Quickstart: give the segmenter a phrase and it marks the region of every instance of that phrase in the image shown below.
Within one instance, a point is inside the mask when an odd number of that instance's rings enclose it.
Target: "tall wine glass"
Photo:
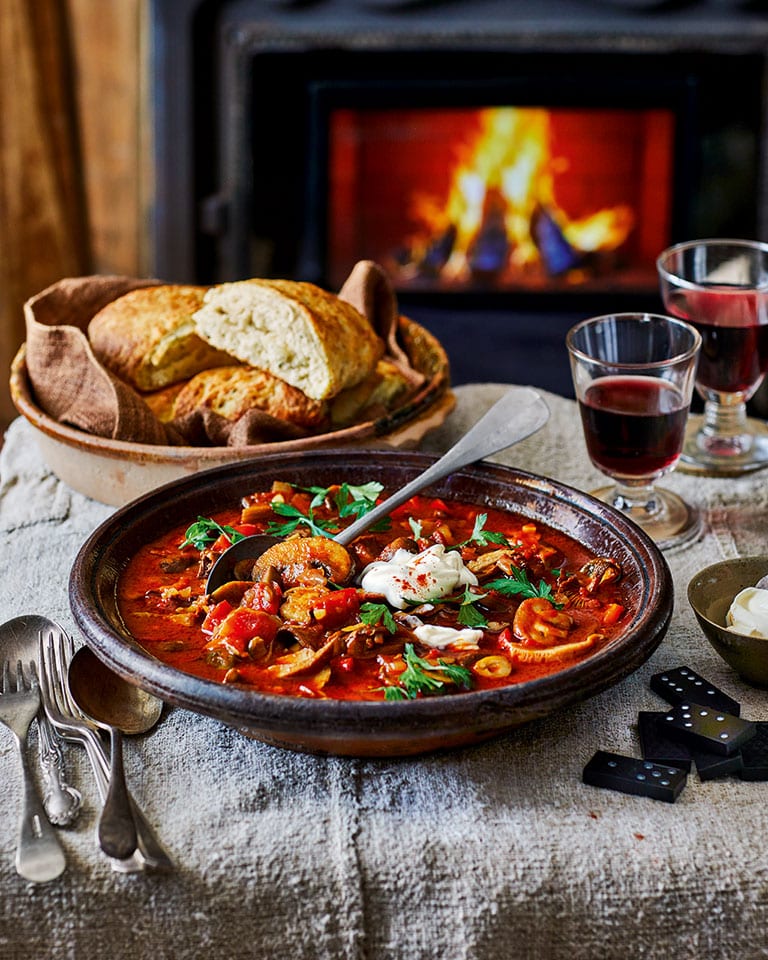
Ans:
[[[656,481],[675,467],[682,448],[701,338],[693,327],[679,319],[646,313],[621,313],[584,320],[569,331],[566,338],[576,396],[580,410],[588,454],[593,464],[614,481],[611,485],[592,491],[592,495],[608,502],[641,526],[663,549],[678,546],[696,538],[701,528],[700,513],[675,493],[655,486]]]
[[[747,417],[746,402],[755,392],[768,369],[768,244],[742,240],[701,240],[676,245],[663,252],[657,262],[662,294],[666,310],[694,325],[702,337],[702,346],[695,388],[705,401],[704,416],[691,417],[680,463],[682,471],[713,476],[737,476],[768,465],[768,428],[763,422]]]

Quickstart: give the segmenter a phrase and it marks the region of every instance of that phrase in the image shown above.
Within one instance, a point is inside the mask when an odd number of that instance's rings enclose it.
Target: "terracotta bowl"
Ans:
[[[762,577],[768,575],[768,555],[736,558],[719,562],[706,568],[693,577],[688,586],[688,600],[705,635],[716,652],[746,681],[755,686],[768,687],[768,640],[743,635],[726,629],[726,615],[735,596],[744,588],[755,585]]]
[[[670,572],[658,548],[633,524],[605,504],[562,484],[505,466],[483,463],[462,470],[428,489],[432,494],[512,510],[574,536],[597,554],[615,558],[622,564],[633,604],[624,632],[595,654],[552,675],[500,689],[413,701],[347,702],[268,695],[196,678],[157,661],[136,643],[122,623],[116,603],[116,584],[121,570],[140,545],[176,525],[238,503],[244,494],[266,488],[278,477],[303,486],[375,480],[394,490],[413,478],[436,459],[429,454],[387,450],[372,452],[329,450],[262,458],[201,473],[156,490],[119,510],[95,530],[76,556],[70,579],[70,603],[77,626],[96,654],[122,677],[173,704],[214,717],[262,741],[296,750],[354,756],[401,756],[478,742],[572,705],[615,684],[639,667],[653,653],[665,634],[672,611],[673,590]]]
[[[137,443],[96,436],[58,422],[47,415],[36,403],[27,372],[24,346],[17,354],[12,364],[10,386],[12,399],[18,411],[31,425],[43,457],[55,474],[72,488],[100,502],[120,506],[163,484],[199,471],[268,454],[346,446],[415,448],[426,434],[440,425],[455,405],[455,398],[449,388],[449,361],[441,344],[429,331],[407,318],[400,317],[400,337],[412,365],[427,378],[418,391],[399,407],[381,417],[327,433],[294,440],[239,447],[169,446]]]

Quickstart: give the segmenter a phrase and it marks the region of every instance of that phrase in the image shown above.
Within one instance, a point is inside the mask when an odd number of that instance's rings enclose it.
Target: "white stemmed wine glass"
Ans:
[[[698,510],[671,491],[654,486],[656,481],[675,467],[682,448],[701,338],[692,326],[675,318],[645,313],[623,313],[587,319],[570,330],[566,338],[576,396],[580,411],[588,453],[593,464],[614,482],[591,493],[615,507],[643,528],[664,549],[688,542],[699,534],[701,522]]]
[[[758,388],[768,368],[768,244],[753,241],[713,239],[678,244],[663,252],[656,261],[666,310],[692,324],[702,336],[702,343],[696,386],[705,403],[704,415],[691,418],[680,461],[681,471],[713,476],[738,476],[768,465],[768,429],[762,421],[748,418],[745,404]]]

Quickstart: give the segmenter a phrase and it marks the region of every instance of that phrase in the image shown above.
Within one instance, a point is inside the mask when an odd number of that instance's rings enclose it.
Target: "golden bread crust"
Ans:
[[[183,380],[206,368],[233,362],[231,357],[207,343],[198,336],[190,317],[201,305],[207,288],[201,286],[163,284],[135,289],[106,305],[90,320],[87,337],[98,360],[122,380],[143,391],[154,391]]]
[[[371,373],[384,353],[384,344],[367,319],[355,307],[313,284],[298,281],[252,279],[213,286],[205,295],[203,305],[193,315],[198,334],[209,343],[227,352],[253,367],[265,370],[304,392],[312,400],[325,400],[360,382]]]
[[[243,366],[226,366],[203,371],[192,378],[176,395],[173,402],[173,419],[180,419],[192,413],[207,409],[233,423],[250,410],[259,409],[278,419],[309,430],[319,427],[326,421],[327,407],[325,403],[312,400],[295,388],[265,371]]]
[[[408,377],[397,363],[385,358],[379,360],[374,371],[360,383],[342,392],[330,402],[330,416],[333,427],[341,427],[380,416],[395,408],[397,404],[409,391],[411,384]]]

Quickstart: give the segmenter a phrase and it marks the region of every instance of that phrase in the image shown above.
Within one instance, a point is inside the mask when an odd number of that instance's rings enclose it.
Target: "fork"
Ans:
[[[69,664],[74,652],[73,640],[64,632],[50,630],[45,637],[41,634],[39,640],[39,658],[44,709],[53,727],[66,739],[84,746],[93,771],[100,797],[103,803],[108,792],[110,765],[103,742],[95,724],[83,715],[70,695],[66,678]],[[117,872],[138,872],[148,868],[171,870],[173,862],[135,801],[129,797],[137,832],[138,848],[132,856],[124,860],[110,858],[111,867]]]
[[[64,852],[46,815],[33,780],[26,755],[25,745],[30,726],[40,707],[40,692],[32,664],[30,664],[31,679],[26,678],[21,661],[17,662],[15,685],[12,680],[10,665],[6,659],[3,664],[0,694],[0,720],[12,733],[21,765],[24,789],[24,798],[15,863],[17,872],[26,879],[36,882],[45,882],[55,879],[64,871],[66,864]]]

